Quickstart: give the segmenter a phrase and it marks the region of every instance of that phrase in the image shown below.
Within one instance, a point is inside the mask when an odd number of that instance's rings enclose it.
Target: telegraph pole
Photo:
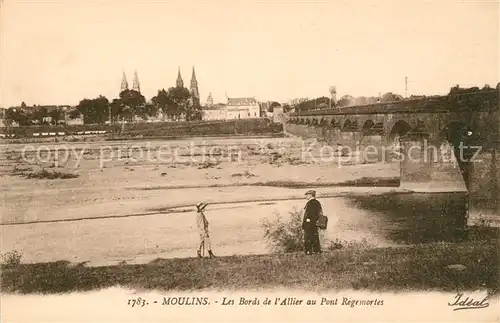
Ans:
[[[408,98],[407,93],[407,87],[408,81],[408,77],[405,77],[405,98]]]

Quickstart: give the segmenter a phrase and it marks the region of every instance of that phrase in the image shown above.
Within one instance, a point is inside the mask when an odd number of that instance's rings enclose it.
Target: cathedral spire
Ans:
[[[190,91],[193,97],[197,98],[198,99],[200,98],[199,93],[197,80],[196,79],[195,70],[194,65],[192,71],[192,76],[190,84]]]
[[[136,70],[134,73],[133,85],[132,89],[135,91],[139,92],[140,94],[140,85],[137,72]]]
[[[123,74],[121,84],[121,91],[119,92],[123,92],[123,91],[128,89],[128,84],[125,73],[123,70]]]
[[[179,87],[183,87],[184,85],[181,74],[180,70],[180,66],[178,69],[178,74],[176,82],[176,86]]]

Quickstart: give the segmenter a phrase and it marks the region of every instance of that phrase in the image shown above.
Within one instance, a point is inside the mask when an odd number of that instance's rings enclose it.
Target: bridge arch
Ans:
[[[419,119],[417,119],[416,123],[412,130],[412,132],[419,133],[425,133],[429,134],[429,132],[428,128],[425,123],[425,122]]]
[[[332,118],[331,123],[330,121],[330,126],[333,128],[340,128],[341,124],[340,126],[340,123],[335,120],[335,118]]]
[[[308,118],[305,119],[305,124],[308,125],[312,124],[311,123],[311,120]]]
[[[371,129],[375,135],[376,134],[382,136],[384,135],[384,126],[382,122],[377,122],[379,123],[375,123],[373,127]]]
[[[351,121],[350,119],[346,119],[342,127],[342,131],[345,132],[356,132],[358,127],[356,121]]]
[[[346,131],[348,127],[350,127],[352,122],[350,121],[352,120],[349,119],[345,120],[342,126],[342,131]]]
[[[390,131],[388,135],[388,143],[391,144],[395,144],[399,145],[399,138],[409,132],[412,128],[407,122],[403,120],[398,120],[393,126]]]
[[[373,128],[375,124],[372,120],[368,120],[366,121],[365,121],[362,127],[362,131],[363,135],[368,135],[372,133],[373,132]]]

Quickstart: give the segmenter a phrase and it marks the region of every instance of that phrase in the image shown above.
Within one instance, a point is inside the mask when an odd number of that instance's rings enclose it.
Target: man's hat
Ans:
[[[200,202],[201,203],[196,204],[196,206],[198,210],[198,211],[202,211],[208,204]]]
[[[314,190],[308,190],[305,194],[305,195],[309,195],[309,194],[315,197],[316,195],[316,191]]]

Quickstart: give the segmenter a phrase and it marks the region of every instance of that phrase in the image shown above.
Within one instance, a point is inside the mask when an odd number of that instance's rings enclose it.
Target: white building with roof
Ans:
[[[226,110],[227,105],[225,104],[220,103],[216,104],[212,104],[207,107],[202,108],[202,120],[223,120],[227,119],[227,108]]]
[[[234,119],[255,118],[260,118],[260,107],[258,102],[255,98],[251,97],[244,97],[242,98],[228,98],[227,108],[227,119]]]
[[[260,118],[260,106],[258,102],[255,98],[251,97],[235,98],[227,98],[227,104],[217,103],[219,104],[213,104],[213,99],[210,95],[207,100],[208,106],[202,109],[202,120],[224,120],[239,119],[256,118]]]

